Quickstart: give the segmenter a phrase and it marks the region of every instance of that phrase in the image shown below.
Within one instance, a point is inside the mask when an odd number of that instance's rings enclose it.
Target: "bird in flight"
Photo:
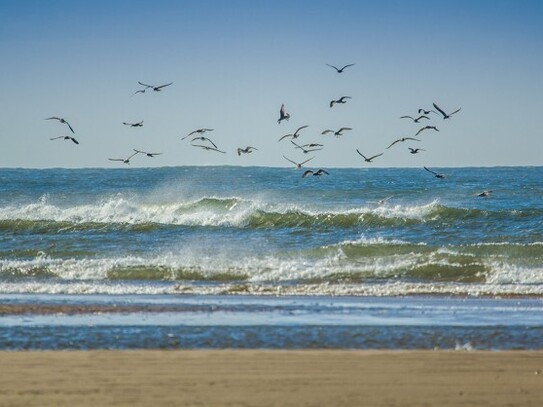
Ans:
[[[141,154],[143,154],[147,156],[152,158],[153,157],[157,155],[161,155],[163,153],[153,153],[145,152],[140,150],[134,149],[135,152]]]
[[[217,149],[219,148],[202,145],[196,144],[191,144],[192,146],[201,148],[207,151],[214,151],[225,154],[227,152]]]
[[[195,137],[191,140],[191,144],[192,143],[197,140],[199,140],[204,142],[206,141],[210,143],[215,147],[213,148],[218,148],[216,144],[210,139],[208,137],[202,136],[197,136],[199,137]]]
[[[431,113],[438,114],[436,111],[432,110],[427,110],[420,108],[419,107],[418,112],[419,114],[428,115]]]
[[[367,157],[361,153],[358,149],[356,149],[357,153],[364,158],[365,161],[369,163],[373,161],[372,160],[378,157],[383,155],[385,153],[381,153],[370,157]]]
[[[414,123],[419,123],[421,119],[426,119],[430,120],[430,118],[428,116],[424,115],[420,115],[419,117],[415,118],[411,116],[401,116],[400,119],[407,118],[412,119]]]
[[[142,90],[141,93],[144,93],[146,89],[151,89],[154,91],[158,92],[162,90],[164,88],[173,84],[173,82],[172,82],[162,85],[157,86],[151,85],[146,84],[139,81],[138,82],[140,85],[145,87],[146,88]],[[135,92],[137,93],[141,91],[139,91]]]
[[[45,119],[46,120],[53,120],[51,119],[57,120],[61,123],[66,124],[69,128],[72,133],[75,134],[74,130],[73,129],[69,123],[64,118],[56,117],[50,117]]]
[[[416,154],[420,152],[421,151],[427,151],[421,148],[414,148],[408,147],[408,150],[409,149],[411,154]]]
[[[342,67],[343,68],[338,68],[335,66],[329,64],[325,64],[328,66],[334,68],[337,72],[338,73],[343,73],[344,69],[347,69],[345,68],[350,67],[356,65],[354,63],[352,64],[348,64]]]
[[[132,127],[143,127],[143,121],[139,121],[141,122],[134,123],[122,122],[123,124],[124,125]]]
[[[443,119],[448,119],[454,114],[460,111],[462,109],[460,108],[458,109],[449,114],[445,113],[441,108],[436,105],[436,103],[433,103],[433,105],[439,113],[441,113],[443,117]]]
[[[344,135],[342,133],[343,131],[352,130],[352,128],[347,127],[343,127],[336,131],[329,129],[324,130],[321,134],[323,135],[327,134],[332,133],[337,137]]]
[[[110,158],[107,160],[113,161],[117,161],[122,162],[129,165],[130,163],[130,159],[139,153],[137,152],[135,152],[127,158],[126,159],[118,158]]]
[[[288,134],[287,134],[281,137],[278,141],[280,141],[287,137],[292,137],[290,138],[294,139],[299,137],[299,131],[308,127],[308,125],[306,125],[299,127],[294,133]]]
[[[337,100],[332,100],[330,103],[330,108],[332,108],[334,104],[342,104],[346,103],[346,99],[349,99],[353,97],[347,96],[343,96]]]
[[[493,191],[491,190],[486,190],[479,193],[474,194],[479,197],[487,197],[491,195]]]
[[[208,131],[212,131],[215,129],[205,128],[201,128],[196,130],[195,130],[186,135],[187,136],[182,137],[182,141],[183,140],[190,136],[194,134],[199,134],[201,135]]]
[[[59,136],[57,137],[50,138],[50,140],[54,140],[58,139],[71,140],[73,143],[78,144],[80,143],[73,137],[71,136]]]
[[[408,141],[409,140],[418,141],[420,142],[421,140],[410,137],[402,137],[404,138],[400,138],[391,143],[387,148],[388,149],[397,143],[402,142]]]
[[[259,151],[258,150],[258,149],[254,147],[250,146],[247,146],[247,147],[243,149],[241,148],[237,148],[237,153],[239,157],[242,153],[244,154],[248,154],[253,152],[253,150]]]
[[[316,157],[312,157],[300,163],[298,163],[290,159],[283,155],[283,159],[284,158],[288,161],[295,165],[297,169],[303,168],[302,167],[303,165],[308,162],[315,158]]]
[[[291,142],[297,149],[301,149],[304,154],[311,152],[322,150],[322,145],[313,145],[314,147],[321,146],[320,148],[313,148],[305,149],[306,145],[302,146],[298,145],[298,144],[291,140]],[[312,146],[310,145],[312,144],[308,145],[306,146]]]
[[[320,176],[324,174],[329,175],[329,173],[323,169],[319,169],[316,171],[311,170],[307,170],[302,174],[302,178],[304,178],[310,175],[316,176]]]
[[[290,114],[285,111],[285,107],[284,104],[282,104],[280,110],[280,116],[278,120],[278,123],[279,125],[282,120],[287,120],[287,122],[290,118]]]
[[[436,178],[443,179],[445,178],[445,175],[437,173],[437,172],[431,170],[424,166],[423,168],[427,171],[434,175]]]
[[[436,126],[430,126],[428,125],[424,127],[420,129],[419,129],[415,135],[416,136],[422,132],[426,130],[430,130],[431,129],[436,131],[439,132],[439,131]]]

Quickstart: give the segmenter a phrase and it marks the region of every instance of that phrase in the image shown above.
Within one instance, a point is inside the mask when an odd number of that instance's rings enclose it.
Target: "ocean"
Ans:
[[[420,168],[390,168],[326,169],[330,175],[301,177],[304,169],[218,166],[192,167],[97,169],[0,169],[0,304],[44,304],[120,306],[121,312],[0,315],[0,349],[267,347],[276,348],[428,348],[543,349],[543,167],[437,168],[446,178],[439,179]],[[484,190],[492,190],[490,196],[477,196]]]

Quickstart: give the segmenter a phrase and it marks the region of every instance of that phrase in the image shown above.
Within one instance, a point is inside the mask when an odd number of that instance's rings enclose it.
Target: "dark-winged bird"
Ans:
[[[427,171],[434,175],[436,178],[443,179],[445,178],[445,175],[437,173],[437,172],[431,170],[424,166],[423,168]]]
[[[406,118],[412,119],[414,123],[419,123],[421,119],[426,119],[430,120],[430,118],[428,116],[424,115],[420,115],[419,117],[415,118],[411,116],[402,116],[400,117],[401,119]]]
[[[139,84],[145,87],[144,91],[148,89],[152,89],[154,91],[158,92],[162,90],[164,88],[173,84],[173,82],[172,82],[162,85],[157,86],[145,84],[143,83],[138,81]],[[142,93],[144,93],[143,91]]]
[[[419,129],[415,135],[416,136],[422,132],[426,130],[430,130],[431,129],[436,131],[439,132],[439,128],[438,130],[436,126],[429,126],[429,125],[424,127],[420,129]]]
[[[414,148],[408,147],[408,150],[409,148],[411,154],[416,154],[421,151],[427,151],[421,148]]]
[[[402,137],[404,138],[400,138],[391,143],[387,148],[388,149],[397,143],[402,142],[408,141],[410,140],[415,141],[419,141],[420,142],[421,140],[410,137]]]
[[[460,111],[462,109],[460,108],[458,109],[449,114],[445,113],[442,109],[437,106],[436,103],[433,103],[433,105],[436,109],[437,110],[442,114],[443,118],[444,119],[448,119],[454,114]]]
[[[243,154],[247,154],[252,153],[253,150],[258,151],[258,149],[254,147],[250,146],[245,147],[247,148],[237,148],[237,153],[239,157],[243,152]]]
[[[50,140],[54,140],[62,138],[62,139],[67,140],[71,140],[73,143],[78,144],[80,143],[73,137],[69,136],[59,136],[57,137],[50,138]]]
[[[367,157],[361,153],[358,149],[356,149],[357,153],[364,158],[365,161],[369,163],[373,161],[372,160],[384,154],[385,153],[381,153],[370,157]]]
[[[124,125],[132,127],[143,127],[143,121],[139,121],[141,122],[134,123],[122,122],[123,124]]]
[[[353,97],[347,96],[343,96],[337,100],[332,100],[330,103],[330,108],[332,108],[334,104],[342,104],[346,103],[346,99],[349,99]]]
[[[317,171],[307,170],[302,174],[303,179],[309,175],[318,176],[320,176],[324,174],[329,175],[329,173],[323,169],[318,169]]]
[[[288,134],[287,134],[281,137],[278,141],[280,141],[287,137],[292,137],[290,138],[294,139],[299,137],[299,131],[308,127],[308,125],[306,125],[299,127],[294,133]]]
[[[279,125],[282,120],[287,120],[287,122],[290,118],[290,114],[285,111],[285,107],[284,104],[282,104],[280,110],[280,116],[278,120],[278,123]]]
[[[325,64],[328,66],[334,68],[337,72],[338,73],[343,73],[344,69],[346,69],[348,67],[356,65],[354,63],[352,64],[348,64],[342,67],[343,68],[338,68],[335,66],[329,64]]]
[[[107,160],[113,161],[117,161],[122,162],[126,164],[130,164],[130,159],[139,153],[137,152],[135,152],[127,158],[125,159],[120,158],[118,159],[110,158]]]

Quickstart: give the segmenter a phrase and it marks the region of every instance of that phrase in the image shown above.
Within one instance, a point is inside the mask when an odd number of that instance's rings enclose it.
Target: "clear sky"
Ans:
[[[130,166],[227,165],[288,166],[282,155],[300,161],[309,158],[280,137],[308,124],[297,142],[325,144],[324,150],[315,153],[314,166],[349,167],[543,165],[543,1],[488,0],[429,1],[299,0],[160,1],[0,0],[0,138],[0,167],[126,167],[107,158],[128,157],[133,148],[165,153],[155,158],[136,156]],[[398,117],[417,114],[418,108],[430,108],[433,101],[449,112],[461,106],[462,110],[447,121],[433,115],[431,123],[441,132],[425,131],[416,145],[427,150],[417,155],[409,154],[405,142],[386,149],[398,137],[412,137],[422,125]],[[180,137],[201,126],[215,129],[207,134],[226,154],[201,150]],[[63,140],[49,141],[51,137],[70,134],[66,126],[44,118],[62,116],[73,125],[79,145]],[[157,85],[174,82],[162,91],[134,95],[139,81]],[[324,128],[353,127],[340,138],[320,135]],[[365,163],[355,149],[369,155],[386,152],[371,164]],[[292,119],[278,124],[280,104],[284,103]],[[259,148],[254,153],[238,157],[235,149],[249,145]],[[329,107],[329,101],[344,95],[353,97],[346,104]],[[356,63],[340,75],[325,64],[339,65]],[[121,123],[144,120],[143,128],[129,128]]]

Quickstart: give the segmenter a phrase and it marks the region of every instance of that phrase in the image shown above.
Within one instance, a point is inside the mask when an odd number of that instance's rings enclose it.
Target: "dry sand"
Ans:
[[[182,351],[42,351],[0,352],[0,406],[34,405],[39,406],[101,406],[105,405],[184,406],[530,406],[543,406],[543,352],[523,352],[383,351],[278,351],[253,350]]]

